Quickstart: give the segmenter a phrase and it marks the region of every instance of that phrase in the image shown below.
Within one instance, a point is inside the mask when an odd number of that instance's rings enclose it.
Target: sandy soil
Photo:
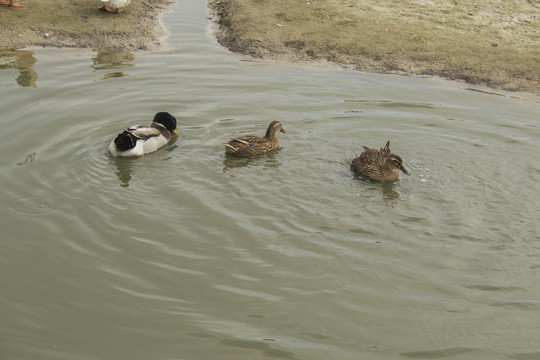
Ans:
[[[406,0],[402,1],[382,0],[208,0],[217,25],[216,34],[220,43],[232,51],[260,58],[294,62],[313,61],[324,61],[368,71],[438,76],[512,90],[525,91],[540,94],[540,0]],[[25,8],[0,7],[0,22],[2,29],[0,49],[13,49],[27,46],[82,47],[129,51],[150,49],[159,46],[165,32],[159,21],[159,15],[166,11],[172,0],[135,0],[120,14],[110,14],[97,9],[103,4],[98,0],[18,0]]]
[[[130,50],[143,50],[158,47],[165,34],[164,30],[159,21],[159,15],[167,10],[172,0],[133,0],[121,14],[111,14],[97,9],[104,4],[98,0],[17,0],[24,8],[12,8],[8,6],[0,6],[0,21],[1,27],[0,48],[19,48],[27,46],[79,47]]]
[[[327,61],[365,71],[426,75],[432,75],[512,90],[518,90],[540,94],[540,2],[536,0],[410,0],[403,1],[379,0],[211,0],[210,6],[218,26],[216,31],[219,42],[232,51],[256,57],[281,61]]]

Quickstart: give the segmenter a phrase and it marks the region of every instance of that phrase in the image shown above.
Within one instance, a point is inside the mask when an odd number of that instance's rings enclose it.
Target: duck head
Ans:
[[[286,133],[285,132],[280,121],[273,121],[269,124],[265,137],[268,138],[273,138],[278,131],[284,133]]]
[[[175,135],[178,135],[176,118],[167,112],[158,112],[154,117],[153,122],[163,125],[168,131]]]
[[[386,157],[385,164],[385,165],[388,169],[393,170],[401,170],[404,174],[409,175],[410,175],[409,171],[403,166],[403,162],[400,156],[394,154],[390,154]]]

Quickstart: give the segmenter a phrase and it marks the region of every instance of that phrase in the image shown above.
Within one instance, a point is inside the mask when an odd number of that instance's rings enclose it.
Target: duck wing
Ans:
[[[388,140],[384,147],[385,148],[380,149],[381,156],[384,158],[391,154],[390,145],[390,140]]]
[[[142,139],[154,137],[161,135],[161,134],[160,130],[149,126],[141,125],[137,125],[128,128],[128,131],[132,134],[138,138]]]
[[[245,145],[252,146],[259,144],[265,143],[268,141],[265,138],[253,135],[246,135],[248,136],[244,136],[237,138],[232,139],[229,143],[237,142]]]

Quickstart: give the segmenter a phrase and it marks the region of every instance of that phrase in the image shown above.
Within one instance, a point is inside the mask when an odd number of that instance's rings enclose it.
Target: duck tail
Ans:
[[[238,149],[228,143],[223,144],[225,145],[227,152],[234,153],[235,153],[239,150]]]
[[[137,139],[135,136],[128,131],[123,131],[122,133],[118,134],[114,141],[116,148],[120,151],[127,151],[135,147]]]

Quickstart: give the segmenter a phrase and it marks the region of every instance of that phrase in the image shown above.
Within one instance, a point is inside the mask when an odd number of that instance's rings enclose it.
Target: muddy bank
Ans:
[[[281,61],[327,61],[365,71],[440,76],[503,89],[524,91],[540,94],[540,2],[527,0],[443,1],[431,0],[403,1],[335,0],[211,0],[210,7],[217,24],[216,34],[220,43],[232,51],[256,57]]]
[[[142,50],[154,48],[160,45],[161,40],[165,35],[165,31],[159,21],[159,16],[167,10],[172,0],[158,0],[132,1],[121,14],[111,14],[97,9],[104,4],[98,0],[75,1],[71,0],[17,0],[24,8],[12,8],[8,6],[0,6],[0,22],[2,29],[2,37],[0,37],[0,48],[19,48],[29,46],[70,47],[96,48],[126,50]]]
[[[435,0],[423,0],[396,2],[389,0],[210,0],[210,7],[217,24],[216,34],[220,43],[232,51],[256,57],[281,61],[326,61],[367,71],[439,76],[452,79],[460,79],[473,83],[540,94],[540,2],[528,0],[441,1]],[[103,4],[98,0],[18,0],[25,8],[0,7],[0,22],[3,30],[0,39],[0,48],[11,49],[29,46],[82,47],[132,51],[151,49],[159,46],[166,33],[159,21],[159,16],[166,11],[172,0],[135,0],[120,14],[110,14],[97,9]]]

